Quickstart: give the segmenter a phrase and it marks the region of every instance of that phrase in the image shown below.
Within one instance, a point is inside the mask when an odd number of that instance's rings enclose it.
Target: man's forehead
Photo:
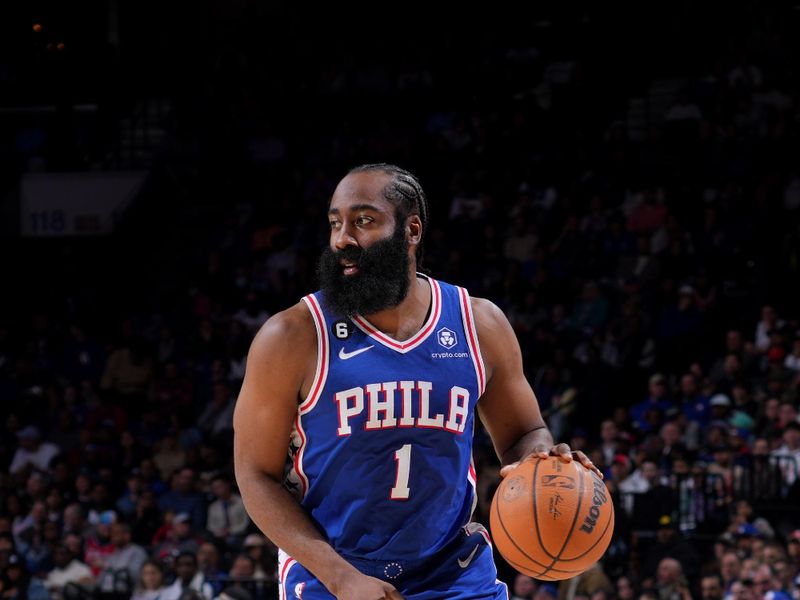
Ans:
[[[382,202],[388,204],[383,194],[383,189],[391,182],[391,175],[380,171],[368,171],[366,172],[358,172],[350,174],[340,181],[331,199],[331,208],[340,208],[352,204],[370,204],[380,207]]]

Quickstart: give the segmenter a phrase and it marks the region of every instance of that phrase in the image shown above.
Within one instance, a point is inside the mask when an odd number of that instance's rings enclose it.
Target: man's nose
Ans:
[[[346,224],[344,224],[338,229],[340,230],[334,232],[334,240],[333,238],[334,245],[338,250],[342,250],[349,246],[358,246],[358,242],[352,234],[350,227]]]

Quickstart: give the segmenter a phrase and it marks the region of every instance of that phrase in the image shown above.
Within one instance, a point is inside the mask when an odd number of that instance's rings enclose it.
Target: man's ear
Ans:
[[[414,214],[409,216],[406,223],[406,233],[408,241],[410,245],[418,245],[421,241],[423,232],[422,229],[422,224],[419,215]]]

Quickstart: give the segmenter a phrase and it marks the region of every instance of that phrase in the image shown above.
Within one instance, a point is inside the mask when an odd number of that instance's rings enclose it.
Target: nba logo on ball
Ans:
[[[438,330],[437,335],[439,344],[447,349],[451,348],[456,345],[457,341],[456,334],[451,330],[445,327]]]

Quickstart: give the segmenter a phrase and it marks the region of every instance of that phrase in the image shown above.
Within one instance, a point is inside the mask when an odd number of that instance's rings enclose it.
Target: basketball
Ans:
[[[559,580],[571,578],[585,571],[601,558],[610,543],[614,526],[614,510],[609,493],[602,479],[576,461],[568,462],[553,458],[526,460],[508,474],[498,487],[493,497],[490,512],[491,533],[496,548],[507,562],[520,572],[541,580]]]

